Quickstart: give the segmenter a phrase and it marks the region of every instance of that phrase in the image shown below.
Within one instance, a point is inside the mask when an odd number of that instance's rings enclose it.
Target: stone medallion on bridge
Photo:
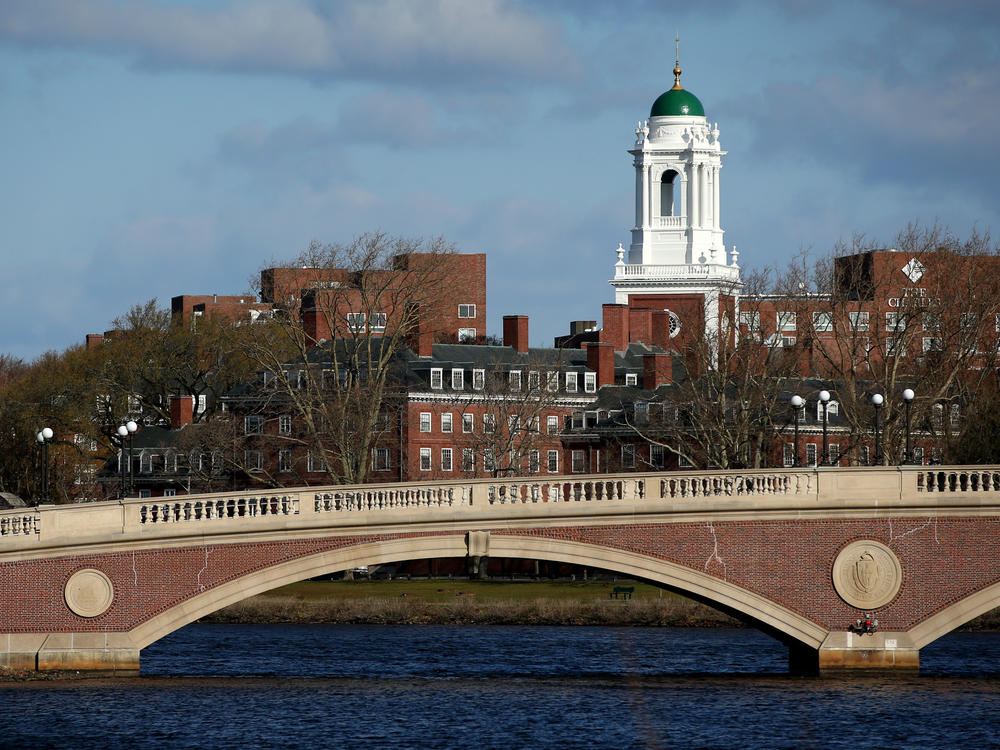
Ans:
[[[114,598],[114,589],[111,581],[107,575],[96,569],[84,569],[73,574],[66,583],[64,591],[64,597],[67,605],[71,611],[80,616],[89,618],[101,615],[109,609]]]
[[[832,572],[833,584],[838,595],[848,604],[859,609],[868,610],[879,608],[891,602],[898,593],[902,582],[901,566],[897,556],[886,546],[873,540],[862,540],[851,543],[840,552],[835,559]]]

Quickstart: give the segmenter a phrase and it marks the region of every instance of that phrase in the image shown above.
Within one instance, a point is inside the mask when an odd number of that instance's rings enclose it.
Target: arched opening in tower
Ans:
[[[681,192],[677,172],[672,170],[665,171],[661,177],[660,194],[660,216],[680,216],[680,196]]]

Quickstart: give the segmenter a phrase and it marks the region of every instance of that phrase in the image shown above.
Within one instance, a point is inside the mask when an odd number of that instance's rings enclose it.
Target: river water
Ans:
[[[0,684],[0,747],[36,748],[672,748],[916,748],[991,747],[1000,745],[1000,634],[952,634],[923,650],[921,676],[900,679],[788,677],[784,646],[751,629],[676,629],[584,627],[286,626],[191,625],[154,644],[142,653],[142,678]]]

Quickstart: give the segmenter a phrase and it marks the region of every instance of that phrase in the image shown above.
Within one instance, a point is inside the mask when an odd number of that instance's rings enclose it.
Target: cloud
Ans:
[[[101,54],[124,55],[145,69],[197,68],[243,73],[275,73],[323,80],[354,79],[423,85],[428,81],[463,86],[508,86],[511,79],[564,80],[577,74],[581,65],[556,26],[503,0],[429,0],[417,4],[406,0],[348,0],[327,5],[313,0],[265,0],[231,3],[219,8],[159,5],[146,0],[124,4],[101,0],[8,0],[0,5],[0,39],[31,46],[85,48]]]

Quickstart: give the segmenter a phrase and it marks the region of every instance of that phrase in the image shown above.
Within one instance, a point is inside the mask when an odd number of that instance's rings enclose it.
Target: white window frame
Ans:
[[[662,469],[665,467],[665,460],[666,452],[664,446],[659,444],[650,444],[650,463],[653,468]]]
[[[292,418],[290,414],[280,414],[278,420],[278,433],[281,435],[290,435],[291,433]]]
[[[547,451],[547,473],[559,473],[559,451],[551,449]]]
[[[430,388],[433,390],[443,390],[443,368],[431,368],[430,373]]]
[[[625,444],[621,446],[621,464],[622,468],[628,468],[630,469],[635,468],[635,460],[636,456],[635,445],[631,444]]]
[[[432,449],[429,447],[423,447],[419,449],[419,471],[431,471],[432,467]]]
[[[539,450],[533,449],[528,452],[528,474],[538,474],[540,471],[540,454]]]
[[[452,472],[453,470],[453,448],[441,448],[441,471]]]
[[[797,313],[793,311],[779,311],[776,315],[776,321],[777,331],[797,331]]]
[[[460,343],[464,343],[475,342],[477,335],[477,328],[462,327],[457,330],[457,338]]]
[[[833,316],[832,312],[826,311],[816,311],[812,313],[813,325],[813,330],[817,332],[831,332],[833,329]]]
[[[348,330],[351,332],[356,333],[362,332],[366,329],[367,315],[363,312],[350,312],[346,314]]]
[[[567,393],[574,393],[578,392],[578,373],[574,372],[567,372],[565,375],[565,389]]]
[[[592,372],[584,372],[584,392],[589,393],[596,393],[597,389],[596,380],[596,373]]]
[[[485,369],[473,369],[473,390],[483,390],[485,386]]]
[[[482,418],[483,422],[483,429],[485,433],[494,433],[496,430],[496,415],[491,413],[484,413]]]
[[[509,390],[513,392],[520,392],[522,385],[521,370],[510,370],[508,376]]]
[[[818,459],[818,447],[816,443],[811,442],[806,444],[806,458],[805,462],[807,467],[816,467]]]
[[[559,420],[557,415],[550,415],[546,417],[546,434],[550,435],[559,434]]]
[[[463,448],[462,450],[463,472],[475,472],[475,456],[474,449],[470,448]]]
[[[870,327],[870,313],[866,311],[855,311],[848,314],[850,327],[852,331],[868,331]]]
[[[419,432],[424,433],[430,433],[432,430],[432,412],[420,412],[419,419]]]
[[[625,386],[636,386],[638,381],[637,373],[625,373]]]
[[[462,415],[462,432],[465,434],[470,434],[474,432],[475,416],[474,414],[467,413]]]
[[[585,473],[586,469],[586,455],[584,450],[575,449],[571,453],[571,472],[575,474]]]
[[[528,371],[528,388],[529,392],[537,390],[540,388],[540,377],[538,371]]]
[[[259,471],[262,469],[263,461],[262,451],[258,450],[245,450],[244,455],[244,465],[247,471]]]
[[[546,373],[546,390],[549,392],[557,392],[559,388],[559,373],[556,371],[550,371]]]
[[[387,448],[372,448],[373,457],[372,462],[373,464],[372,471],[386,471],[391,470],[391,451]]]
[[[891,332],[900,333],[906,330],[906,319],[904,314],[896,311],[885,312],[885,330]]]
[[[442,412],[440,415],[440,428],[442,433],[453,433],[453,416],[451,412]]]
[[[451,385],[453,390],[464,390],[464,369],[460,368],[452,368],[451,373]]]
[[[371,319],[369,325],[370,330],[374,332],[381,332],[385,330],[387,322],[387,313],[383,312],[372,312]]]
[[[476,310],[476,303],[462,303],[458,305],[458,317],[464,319],[475,318],[477,317]]]
[[[245,418],[245,428],[244,435],[250,435],[263,434],[264,421],[264,417],[260,415],[247,415]]]
[[[278,470],[282,473],[287,473],[292,471],[292,451],[289,449],[280,449],[278,453]]]

